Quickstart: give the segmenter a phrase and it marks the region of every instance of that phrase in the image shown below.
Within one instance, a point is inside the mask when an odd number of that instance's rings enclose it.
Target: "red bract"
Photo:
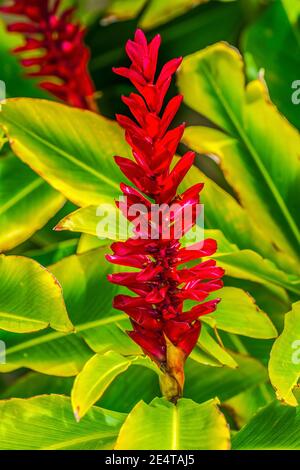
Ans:
[[[21,60],[22,65],[31,69],[26,75],[33,77],[45,77],[47,80],[40,82],[40,87],[46,90],[61,100],[75,107],[96,110],[94,98],[95,89],[88,71],[89,52],[83,41],[85,32],[83,28],[73,20],[74,7],[61,11],[61,0],[14,0],[12,5],[0,7],[0,12],[7,14],[20,16],[20,21],[9,24],[8,31],[22,33],[25,38],[25,44],[14,49],[14,53],[27,53]]]
[[[129,335],[160,368],[163,372],[161,384],[163,392],[169,399],[174,400],[181,395],[184,381],[183,364],[197,342],[200,333],[201,325],[199,318],[214,311],[220,299],[209,300],[184,311],[184,301],[188,299],[202,303],[210,293],[222,287],[223,270],[212,260],[203,261],[191,267],[187,267],[186,263],[215,254],[217,243],[209,238],[188,248],[182,248],[179,240],[182,234],[176,232],[174,225],[181,212],[188,207],[192,208],[192,220],[188,229],[196,223],[195,210],[200,201],[199,194],[204,184],[199,183],[179,195],[178,188],[194,161],[194,153],[188,152],[181,158],[171,171],[170,166],[184,130],[184,124],[168,131],[171,123],[182,101],[182,96],[173,97],[161,112],[163,103],[173,75],[181,63],[181,58],[174,59],[165,64],[156,80],[156,68],[161,36],[157,36],[148,44],[142,30],[136,30],[134,41],[128,40],[126,47],[127,53],[132,62],[130,68],[115,68],[114,72],[129,79],[140,94],[131,93],[129,97],[123,97],[123,101],[129,108],[135,120],[122,115],[117,115],[118,122],[125,130],[126,139],[132,148],[134,160],[115,156],[116,162],[126,177],[135,185],[137,189],[121,183],[121,190],[127,198],[128,209],[138,202],[146,207],[144,217],[147,229],[153,222],[148,213],[151,204],[164,204],[171,208],[176,207],[168,220],[171,228],[169,236],[165,237],[161,221],[156,228],[156,239],[149,237],[131,238],[124,242],[117,242],[112,244],[113,255],[108,255],[107,259],[113,263],[138,269],[138,271],[117,273],[109,275],[110,281],[131,290],[137,296],[117,295],[114,300],[114,307],[125,312],[130,318],[133,328]],[[129,216],[124,203],[118,203],[119,207],[131,222],[134,218]],[[167,217],[163,212],[163,218]]]

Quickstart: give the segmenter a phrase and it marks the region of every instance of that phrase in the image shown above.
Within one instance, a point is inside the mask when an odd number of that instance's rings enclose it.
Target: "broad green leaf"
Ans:
[[[151,29],[167,22],[187,12],[198,5],[205,3],[211,0],[173,0],[171,6],[168,0],[151,0],[147,2],[146,0],[111,0],[108,9],[106,10],[105,23],[111,21],[118,19],[119,20],[127,20],[136,17],[146,5],[145,11],[141,16],[139,23],[140,27],[147,29]],[[234,0],[218,0],[223,2],[230,1],[236,1]]]
[[[6,348],[6,364],[0,364],[0,372],[10,372],[25,367],[44,374],[68,377],[78,374],[86,362],[94,354],[91,350],[79,336],[74,334],[65,334],[61,332],[54,332],[48,329],[41,332],[24,335],[8,333],[0,331],[0,339],[5,342]]]
[[[14,399],[6,401],[0,401],[0,450],[103,450],[112,449],[116,440],[120,428],[127,415],[95,407],[91,409],[89,413],[81,423],[75,423],[70,399],[59,395],[34,397],[30,399]]]
[[[245,79],[243,71],[243,62],[237,51],[225,44],[220,43],[185,58],[179,74],[179,85],[187,104],[210,120],[224,132],[222,140],[201,141],[201,127],[193,131],[196,136],[195,147],[205,153],[211,153],[218,156],[227,179],[237,194],[241,203],[251,215],[252,220],[262,227],[275,245],[283,252],[298,257],[300,237],[299,222],[299,213],[296,202],[300,177],[300,163],[298,157],[300,138],[299,133],[283,118],[269,101],[267,91],[263,83],[258,80],[253,81],[245,87]],[[187,131],[184,141],[193,147],[189,131]],[[289,155],[289,166],[286,165],[285,155]],[[264,117],[258,120],[257,116]],[[204,127],[204,133],[208,131]]]
[[[212,398],[217,397],[223,402],[237,395],[246,390],[249,390],[258,385],[262,384],[268,380],[268,376],[266,368],[257,360],[249,356],[244,355],[231,352],[231,354],[238,366],[234,369],[226,366],[219,368],[211,367],[200,364],[192,358],[188,359],[185,368],[186,378],[184,390],[184,396],[198,402],[202,402]]]
[[[299,301],[292,305],[292,310],[285,315],[284,329],[282,333],[273,345],[270,357],[269,368],[269,373],[271,382],[275,389],[278,399],[290,405],[294,406],[298,405],[297,399],[293,393],[293,389],[297,386],[300,375],[300,301]]]
[[[0,399],[19,398],[30,398],[34,396],[46,394],[61,394],[70,396],[73,382],[73,378],[66,378],[50,376],[33,372],[29,372],[17,379],[0,394]]]
[[[0,117],[0,122],[9,138],[10,142],[15,154],[70,200],[80,206],[105,203],[107,199],[115,198],[120,193],[119,183],[122,179],[121,173],[113,158],[116,155],[129,156],[129,148],[125,142],[123,132],[116,123],[94,113],[69,107],[61,104],[41,100],[19,99],[7,100]]]
[[[61,288],[56,279],[50,272],[34,261],[24,257],[0,255],[0,273],[1,277],[0,296],[0,328],[11,332],[24,333],[37,331],[45,328],[49,326],[54,329],[64,333],[72,331],[73,327],[69,319],[63,298]]]
[[[103,408],[111,409],[122,412],[129,413],[137,403],[142,400],[149,403],[156,397],[161,395],[157,373],[150,369],[142,366],[138,366],[133,364],[123,373],[116,378],[104,393],[100,400],[97,404]]]
[[[0,372],[7,372],[23,366],[39,372],[61,376],[70,376],[75,375],[81,370],[85,363],[93,354],[92,350],[86,345],[89,344],[94,351],[103,353],[112,349],[122,354],[140,354],[141,350],[123,331],[130,326],[127,316],[112,308],[112,300],[119,288],[109,283],[106,277],[109,272],[113,272],[114,267],[104,259],[107,248],[100,249],[80,255],[74,255],[64,259],[49,268],[58,280],[63,288],[65,302],[72,322],[75,326],[75,332],[67,335],[61,332],[53,332],[48,329],[40,333],[24,335],[5,335],[0,334],[0,338],[6,342],[6,355],[7,363],[0,366]]]
[[[98,207],[96,206],[90,206],[79,209],[68,215],[57,224],[55,228],[56,231],[66,230],[74,232],[78,232],[96,236],[101,240],[107,239],[112,240],[125,240],[131,236],[132,232],[132,226],[117,208],[113,199],[109,204],[107,199],[107,205]]]
[[[217,407],[218,400],[211,400],[200,405],[188,399],[179,399],[176,405],[161,398],[155,398],[149,406],[143,402],[138,403],[127,417],[120,431],[115,447],[118,450],[195,450],[226,449],[230,448],[230,438],[229,429],[224,417]]]
[[[83,417],[93,404],[99,400],[109,386],[118,376],[124,372],[133,364],[139,364],[156,371],[156,367],[148,358],[128,357],[124,357],[119,354],[112,351],[110,351],[104,354],[97,354],[90,359],[76,378],[74,384],[72,391],[72,403],[75,417],[79,421]]]
[[[64,202],[64,197],[54,190],[41,178],[32,171],[16,157],[11,154],[0,159],[0,225],[2,228],[0,235],[0,251],[5,251],[13,248],[26,240],[39,229],[45,225],[48,221],[60,208]]]
[[[299,70],[300,66],[300,29],[299,25],[300,5],[298,0],[277,0],[276,2],[272,2],[259,18],[248,27],[244,33],[242,43],[242,47],[246,60],[248,75],[252,77],[257,76],[258,71],[263,68],[266,81],[270,91],[271,98],[291,123],[299,128],[299,103],[297,104],[299,97],[296,87],[291,86],[300,78],[295,75],[295,70]],[[284,69],[281,68],[284,63]]]
[[[80,237],[77,248],[77,254],[82,254],[87,252],[91,250],[94,250],[102,246],[108,246],[109,241],[105,239],[105,240],[98,239],[98,238],[92,235],[85,234],[83,233]]]
[[[224,407],[221,408],[223,412],[228,411],[229,415],[231,415],[235,428],[239,429],[245,425],[258,411],[258,410],[274,400],[275,399],[274,392],[270,383],[261,383],[261,384],[246,390],[243,392],[231,398],[224,403]]]
[[[57,262],[64,258],[72,255],[76,253],[78,243],[78,239],[69,239],[71,240],[66,240],[53,245],[50,245],[43,248],[26,251],[24,255],[35,260],[44,266],[48,266]]]
[[[251,337],[265,339],[277,337],[277,332],[271,321],[266,314],[259,309],[252,297],[241,289],[233,287],[224,287],[222,290],[217,292],[213,297],[220,297],[221,301],[218,305],[216,312],[203,317],[202,321],[210,325],[211,327],[237,334]]]
[[[237,433],[233,437],[232,444],[233,450],[291,450],[300,449],[300,435],[299,431],[300,425],[300,407],[292,407],[280,404],[277,400],[266,407],[262,409]]]
[[[193,7],[209,1],[210,0],[173,0],[171,5],[168,0],[151,0],[146,10],[143,14],[139,22],[141,27],[147,29],[160,25],[188,11]]]
[[[193,185],[200,182],[204,182],[204,188],[201,194],[201,202],[204,206],[205,229],[210,229],[219,230],[229,242],[241,249],[250,249],[267,258],[275,262],[282,270],[300,275],[299,264],[294,256],[289,256],[285,253],[278,251],[277,245],[272,243],[272,235],[267,234],[261,224],[257,224],[249,215],[248,211],[239,204],[237,200],[218,185],[197,168],[193,165],[180,188],[184,190]],[[204,132],[203,141],[201,138],[201,148],[206,141],[218,147],[219,141],[224,142],[224,134],[213,129],[201,127],[191,127],[185,130],[184,139],[188,145],[201,153],[201,149],[198,145],[198,129]],[[195,128],[195,139],[189,139],[190,134],[194,135]],[[222,200],[222,204],[215,204],[217,200]],[[218,251],[220,251],[220,241],[218,238]],[[206,151],[211,152],[211,149]]]
[[[216,254],[212,257],[217,260],[219,266],[223,267],[225,270],[227,275],[241,279],[244,279],[264,284],[272,283],[289,291],[295,293],[299,296],[300,290],[300,278],[295,275],[290,275],[278,269],[272,261],[263,258],[258,254],[251,250],[242,250],[236,252],[225,254]]]
[[[106,10],[104,19],[107,24],[110,21],[120,20],[122,21],[127,20],[133,18],[138,15],[138,14],[146,3],[146,0],[110,0],[108,6]]]
[[[227,351],[221,346],[218,343],[211,335],[207,326],[202,324],[201,333],[198,342],[198,347],[206,353],[212,356],[217,360],[223,365],[234,368],[238,366],[235,361]]]

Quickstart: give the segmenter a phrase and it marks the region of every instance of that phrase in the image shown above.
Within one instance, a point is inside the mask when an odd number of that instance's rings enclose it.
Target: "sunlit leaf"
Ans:
[[[114,122],[94,113],[43,100],[17,99],[7,100],[0,117],[0,122],[9,138],[10,142],[15,154],[69,199],[79,206],[104,203],[119,194],[119,183],[121,179],[121,173],[113,159],[115,155],[129,156],[128,146],[125,142],[121,128]]]
[[[70,399],[57,395],[36,397],[29,399],[14,399],[6,401],[0,401],[0,450],[89,450],[112,449],[117,438],[120,427],[127,415],[94,407],[81,423],[76,423],[72,411]]]
[[[275,389],[278,398],[290,405],[297,406],[298,403],[296,398],[293,393],[293,390],[297,385],[300,375],[300,301],[292,305],[292,310],[285,315],[284,331],[274,343],[270,357],[269,368],[270,380]]]
[[[26,240],[39,229],[45,225],[48,221],[60,208],[64,202],[64,197],[53,189],[41,178],[32,171],[16,157],[13,154],[0,159],[0,226],[2,227],[0,235],[0,251],[5,251],[13,248]]]
[[[24,257],[0,255],[0,274],[1,278],[0,291],[0,328],[11,332],[24,333],[37,331],[45,328],[49,326],[54,329],[65,333],[73,330],[73,326],[69,319],[63,298],[62,291],[60,286],[55,278],[50,272],[34,261]]]
[[[180,399],[176,405],[164,399],[155,398],[149,406],[143,402],[138,403],[129,414],[122,427],[116,444],[115,449],[122,450],[128,449],[135,450],[165,450],[191,450],[228,449],[230,445],[229,429],[224,417],[217,407],[218,400],[211,400],[200,405],[188,399]]]
[[[238,450],[287,450],[300,449],[300,435],[299,431],[300,423],[300,407],[292,407],[280,404],[277,400],[266,407],[260,410],[239,432],[234,435],[232,442],[233,449]]]
[[[280,115],[275,107],[270,103],[265,85],[259,80],[252,81],[245,89],[244,65],[241,57],[236,50],[223,43],[219,43],[184,59],[179,75],[179,85],[188,105],[205,116],[223,131],[223,140],[201,140],[201,128],[187,130],[184,141],[199,151],[212,153],[218,156],[227,179],[238,195],[240,201],[257,224],[264,227],[264,230],[278,249],[298,258],[299,252],[300,232],[299,228],[300,220],[296,202],[300,177],[300,163],[298,157],[300,138],[299,133]],[[285,160],[286,155],[290,156],[288,167]]]

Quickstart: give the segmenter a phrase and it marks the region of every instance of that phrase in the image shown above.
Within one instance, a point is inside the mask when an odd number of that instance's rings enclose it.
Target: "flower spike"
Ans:
[[[11,5],[0,7],[0,12],[9,15],[20,17],[19,21],[14,20],[8,27],[8,31],[22,33],[26,42],[21,46],[14,49],[15,53],[21,54],[26,53],[26,58],[21,58],[21,64],[25,67],[30,69],[27,74],[28,76],[41,78],[40,87],[46,90],[57,98],[72,106],[97,111],[97,106],[94,99],[95,91],[94,85],[88,71],[88,63],[90,56],[89,49],[83,44],[85,30],[77,23],[73,19],[75,8],[61,9],[62,0],[14,0]]]
[[[157,35],[149,44],[142,30],[138,29],[133,40],[127,42],[126,51],[131,63],[130,67],[113,68],[114,72],[130,80],[140,94],[132,93],[123,99],[134,119],[119,114],[115,117],[125,132],[126,139],[132,149],[134,160],[116,156],[115,161],[123,173],[135,187],[122,183],[121,188],[130,209],[134,204],[142,204],[145,209],[142,215],[145,225],[139,237],[133,237],[124,242],[114,242],[111,247],[113,254],[106,257],[111,263],[133,267],[136,271],[111,274],[107,277],[112,283],[126,287],[136,295],[117,295],[114,300],[114,308],[124,311],[130,318],[133,330],[127,333],[162,370],[161,383],[162,392],[168,399],[175,401],[181,396],[184,382],[184,363],[198,341],[201,328],[200,318],[214,311],[220,299],[206,300],[211,293],[222,287],[223,269],[216,266],[216,262],[210,259],[189,267],[187,263],[213,255],[217,248],[216,242],[210,238],[186,248],[181,246],[180,238],[195,225],[198,205],[200,201],[199,194],[203,187],[201,182],[179,194],[179,186],[193,164],[195,156],[193,152],[187,152],[174,167],[172,161],[184,131],[184,124],[170,130],[169,128],[182,102],[182,95],[173,97],[162,112],[163,103],[173,75],[181,64],[181,58],[171,59],[157,75],[157,59],[161,39]],[[162,208],[161,217],[155,224],[148,212],[153,203]],[[175,227],[181,215],[188,208],[192,217],[186,227]],[[184,303],[186,299],[198,302],[189,310],[184,312]],[[123,203],[118,203],[118,207],[128,219],[134,223],[133,217],[129,216]],[[150,227],[156,229],[156,237],[144,235]],[[166,236],[162,221],[166,221],[169,232]]]

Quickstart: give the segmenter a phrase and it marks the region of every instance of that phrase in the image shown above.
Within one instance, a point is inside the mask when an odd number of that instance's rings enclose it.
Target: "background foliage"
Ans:
[[[116,0],[97,2],[77,0],[78,14],[88,27],[87,42],[92,52],[90,70],[98,90],[99,116],[56,103],[38,89],[34,80],[23,78],[23,72],[11,50],[21,39],[16,35],[7,33],[2,20],[0,26],[0,79],[6,83],[8,99],[1,112],[0,201],[0,340],[6,344],[6,362],[0,365],[0,449],[300,449],[299,379],[300,375],[300,278],[299,257],[300,227],[299,204],[300,162],[299,105],[292,103],[293,82],[298,79],[300,55],[300,5],[298,0],[174,1]],[[139,24],[151,38],[158,31],[163,39],[161,62],[182,54],[185,59],[170,94],[180,89],[185,99],[178,118],[189,123],[179,153],[187,146],[198,153],[197,163],[182,185],[204,181],[205,235],[218,240],[217,264],[226,269],[225,286],[220,294],[222,300],[217,312],[206,317],[198,344],[187,363],[184,396],[176,406],[160,398],[157,370],[125,333],[129,323],[126,316],[112,308],[112,299],[119,288],[107,282],[106,275],[114,268],[104,260],[111,240],[96,239],[96,206],[115,198],[122,177],[111,156],[115,155],[130,156],[122,131],[112,119],[116,112],[124,111],[119,96],[130,91],[129,85],[112,75],[111,66],[125,64],[124,43]]]

